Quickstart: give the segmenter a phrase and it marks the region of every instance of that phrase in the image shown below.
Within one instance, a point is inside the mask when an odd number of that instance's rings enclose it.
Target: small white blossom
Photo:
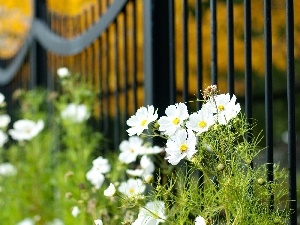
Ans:
[[[86,175],[87,180],[91,182],[91,184],[95,186],[96,189],[99,189],[102,185],[105,179],[104,175],[100,172],[97,170],[93,168],[87,172]]]
[[[166,218],[165,213],[165,209],[164,202],[162,201],[155,201],[151,202],[148,202],[145,207],[146,208],[141,208],[140,213],[139,211],[138,218],[131,224],[134,225],[157,225],[162,222],[163,223]]]
[[[195,220],[195,225],[206,225],[206,222],[204,218],[200,216],[197,216]]]
[[[154,121],[158,118],[157,110],[155,111],[154,112],[154,107],[151,105],[147,107],[149,108],[143,107],[139,108],[136,113],[136,114],[130,117],[127,121],[127,125],[131,127],[127,131],[130,137],[131,136],[135,135],[139,135],[146,129],[148,129],[149,122],[150,123]]]
[[[71,103],[66,106],[66,107],[61,113],[61,118],[69,120],[75,123],[79,123],[84,121],[88,119],[90,116],[90,114],[86,105],[82,104],[76,105],[78,104]]]
[[[71,75],[68,69],[69,68],[64,67],[60,67],[62,68],[57,69],[57,75],[62,79],[70,76]]]
[[[197,112],[198,113],[192,113],[194,114],[190,115],[189,119],[186,124],[186,127],[196,132],[197,134],[198,135],[202,133],[207,131],[211,125],[212,126],[215,122],[214,115],[210,111],[203,109],[202,109]]]
[[[166,116],[162,116],[158,121],[159,127],[159,131],[161,131],[165,134],[169,136],[173,135],[177,130],[181,129],[181,125],[183,124],[184,120],[186,120],[189,116],[188,112],[187,107],[184,103],[177,103],[174,105],[169,105],[165,111]]]
[[[57,218],[56,218],[52,221],[47,223],[47,225],[64,225],[63,221]]]
[[[104,174],[110,172],[111,168],[110,164],[109,163],[108,159],[106,159],[101,156],[99,156],[99,157],[94,160],[93,159],[92,165],[93,163],[93,168],[97,170],[101,173]]]
[[[236,104],[236,97],[234,94],[230,100],[230,94],[228,93],[226,94],[222,94],[218,95],[213,98],[211,98],[208,102],[203,105],[203,109],[204,108],[213,112],[214,113],[216,113],[215,118],[218,122],[220,124],[225,125],[232,119],[236,117],[239,112],[240,112],[241,108],[239,103]]]
[[[77,217],[80,212],[80,210],[78,206],[74,206],[72,209],[71,213],[73,217]]]
[[[166,158],[170,164],[171,163],[173,165],[177,165],[180,161],[182,159],[186,157],[190,160],[191,158],[197,151],[195,147],[196,143],[196,139],[195,135],[192,130],[188,130],[188,131],[184,130],[180,130],[177,132],[167,140],[166,146],[167,146],[165,150],[168,155]]]
[[[129,175],[141,177],[143,176],[144,177],[153,173],[155,168],[154,164],[151,160],[147,155],[144,155],[141,157],[140,164],[141,169],[137,169],[133,170],[127,169],[126,171]]]
[[[133,136],[128,139],[129,140],[124,140],[121,142],[119,147],[121,152],[119,155],[119,160],[124,163],[127,164],[136,161],[137,156],[142,152],[145,152],[143,144],[143,140],[137,136]]]
[[[1,115],[0,116],[0,128],[6,128],[11,121],[11,117],[9,115],[5,114]]]
[[[104,195],[108,197],[110,197],[114,195],[116,191],[116,188],[115,187],[111,182],[109,186],[105,191],[104,189]]]
[[[98,219],[96,220],[94,220],[95,225],[103,225],[103,224],[102,220]]]
[[[35,223],[33,219],[29,218],[25,218],[25,219],[21,221],[16,225],[34,225]]]
[[[4,133],[1,129],[0,132],[0,148],[3,147],[4,144],[8,141],[8,137],[6,133]]]
[[[15,167],[10,163],[6,162],[7,163],[1,163],[0,166],[0,176],[12,176],[17,174],[17,171]]]
[[[129,178],[127,182],[122,182],[119,187],[118,190],[125,195],[129,196],[127,197],[131,197],[137,195],[138,195],[144,192],[146,187],[143,183],[141,179],[135,179]]]
[[[13,125],[13,129],[10,129],[8,132],[13,139],[19,141],[30,140],[34,137],[40,133],[40,132],[44,127],[44,123],[41,119],[37,122],[25,119],[24,119],[16,121]]]
[[[158,146],[153,146],[148,147],[145,147],[144,150],[146,151],[138,153],[141,155],[145,155],[156,154],[160,153],[164,151],[164,148],[162,148]]]
[[[111,169],[111,167],[107,159],[106,159],[101,156],[100,156],[94,160],[93,161],[93,165],[91,169],[87,172],[86,176],[87,180],[91,182],[95,187],[97,189],[99,189],[102,185],[105,179],[104,175],[102,174],[108,173]]]

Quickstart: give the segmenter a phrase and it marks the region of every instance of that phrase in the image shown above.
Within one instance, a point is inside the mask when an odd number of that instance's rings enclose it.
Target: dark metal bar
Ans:
[[[33,42],[36,42],[35,52],[36,62],[34,66],[31,71],[37,74],[32,74],[32,78],[36,78],[36,83],[37,85],[46,87],[47,85],[47,55],[45,49],[43,49],[41,45],[35,41]],[[42,21],[46,21],[46,4],[45,0],[35,0],[35,17],[42,20]],[[33,83],[30,85],[34,85]],[[35,71],[35,72],[32,71],[36,70]]]
[[[106,99],[105,101],[106,103],[106,118],[104,122],[104,133],[105,135],[109,135],[110,131],[110,100],[109,87],[109,83],[110,65],[110,59],[109,61],[110,53],[110,48],[109,37],[111,33],[109,30],[110,29],[107,29],[105,37],[105,48],[104,52],[105,66],[106,70],[105,71],[105,79],[104,84],[105,82],[105,88],[104,95]]]
[[[198,91],[196,95],[198,99],[202,99],[202,96],[200,90],[202,90],[203,86],[203,58],[202,39],[202,4],[201,0],[196,0],[196,23],[197,43],[197,89]],[[200,101],[198,101],[196,106],[198,111],[199,109],[200,111],[201,105],[202,105]]]
[[[189,72],[188,61],[189,63],[188,50],[188,4],[187,0],[183,0],[183,31],[182,29],[183,34],[181,35],[183,35],[182,40],[183,38],[183,88],[182,94],[184,95],[182,97],[184,102],[187,102],[189,97],[188,82]]]
[[[119,101],[120,103],[119,86],[119,82],[120,78],[119,71],[119,59],[120,61],[119,54],[119,43],[118,39],[119,39],[118,25],[118,21],[117,18],[114,24],[114,49],[115,59],[114,66],[115,66],[114,70],[115,74],[115,89],[114,91],[115,103],[114,126],[114,138],[113,136],[114,142],[114,149],[117,150],[119,146],[120,142],[120,107]]]
[[[170,84],[168,75],[170,74],[169,69],[169,32],[166,32],[169,26],[168,11],[169,10],[168,1],[155,0],[143,1],[144,13],[144,61],[144,76],[145,98],[145,105],[153,105],[157,108],[159,108],[158,114],[163,114],[165,109],[169,105],[170,97]]]
[[[292,212],[290,219],[290,225],[297,224],[297,187],[296,161],[296,132],[295,126],[296,122],[295,117],[295,84],[294,51],[294,7],[293,0],[286,0],[286,31],[287,53],[287,90],[288,112],[288,148],[289,170],[289,207]]]
[[[265,124],[266,146],[266,157],[267,163],[266,167],[267,171],[267,181],[273,182],[274,178],[273,171],[273,105],[272,70],[272,43],[271,12],[271,0],[264,0],[264,24],[265,30],[264,28],[265,51]],[[274,210],[274,195],[271,195],[270,200],[270,210]]]
[[[217,72],[218,74],[217,67],[217,14],[217,5],[216,0],[211,0],[210,2],[211,24],[210,23],[211,27],[211,84],[216,84],[217,86]]]
[[[245,38],[244,42],[245,50],[245,111],[247,123],[251,124],[252,123],[251,119],[253,118],[252,113],[252,52],[251,31],[251,0],[245,0],[244,5],[244,16],[245,14],[244,22],[244,28],[245,26],[244,34]],[[246,134],[247,141],[251,141],[251,132]]]
[[[138,97],[137,88],[137,30],[136,32],[137,28],[136,9],[136,4],[135,0],[132,0],[132,18],[133,22],[132,27],[132,50],[133,58],[132,62],[133,74],[132,88],[133,96],[133,107],[134,111],[136,111],[138,106],[138,100],[137,102]]]
[[[228,28],[227,34],[228,54],[228,76],[227,74],[228,82],[228,93],[232,96],[234,93],[234,32],[233,13],[233,0],[227,0],[227,30]]]
[[[176,84],[175,65],[175,40],[174,21],[174,0],[168,0],[169,2],[169,11],[168,9],[169,17],[169,62],[170,62],[169,65],[170,75],[169,73],[170,81],[170,104],[174,104],[176,101]]]
[[[129,102],[128,83],[128,52],[127,33],[127,13],[126,8],[125,6],[123,13],[123,57],[122,57],[124,61],[123,69],[124,91],[123,89],[124,101],[124,105],[125,109],[123,111],[123,119],[122,124],[125,124],[125,122],[128,118],[128,114],[129,114],[128,110]],[[122,133],[121,135],[124,140],[126,136],[126,131],[123,129],[122,128]]]

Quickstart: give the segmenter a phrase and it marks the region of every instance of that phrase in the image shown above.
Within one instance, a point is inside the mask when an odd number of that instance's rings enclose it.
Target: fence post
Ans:
[[[154,105],[155,108],[159,108],[158,115],[164,114],[165,109],[169,104],[170,100],[170,91],[171,89],[169,79],[170,70],[169,65],[169,29],[169,1],[153,0],[144,0],[143,4],[144,8],[144,77],[145,99],[145,105]]]
[[[47,58],[46,51],[35,39],[32,44],[32,46],[30,54],[30,64],[31,68],[30,81],[30,88],[35,88],[33,87],[40,86],[47,87]],[[45,22],[47,17],[46,12],[46,4],[45,0],[35,0],[35,5],[34,10],[35,8],[34,18],[32,19],[39,19]]]

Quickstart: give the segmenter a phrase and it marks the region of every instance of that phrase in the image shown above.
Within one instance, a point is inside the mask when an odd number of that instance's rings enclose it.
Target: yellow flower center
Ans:
[[[141,122],[141,126],[144,126],[146,124],[147,120],[145,119]]]
[[[200,121],[202,122],[199,122],[198,126],[201,128],[203,128],[207,126],[207,123],[204,121]]]
[[[226,110],[225,109],[224,105],[219,105],[218,108],[219,112],[220,111]]]
[[[134,193],[134,189],[132,188],[130,188],[129,191],[130,194],[133,194]]]
[[[134,149],[130,149],[130,152],[133,153],[136,151]]]
[[[182,144],[180,147],[180,150],[183,154],[183,152],[187,151],[188,147],[186,144]]]
[[[180,119],[179,118],[175,118],[173,121],[173,124],[177,125],[178,123],[179,125]]]

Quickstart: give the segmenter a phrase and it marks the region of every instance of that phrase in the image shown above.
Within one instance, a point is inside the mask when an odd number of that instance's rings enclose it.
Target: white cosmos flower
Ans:
[[[0,132],[0,148],[3,147],[4,144],[8,141],[8,137],[6,133],[4,133],[1,129]]]
[[[121,142],[119,147],[121,152],[119,155],[119,160],[124,163],[127,164],[136,161],[137,155],[138,155],[142,152],[145,152],[143,144],[143,140],[139,137],[137,136],[133,136],[128,139],[129,140],[124,140]]]
[[[180,129],[182,124],[183,124],[184,120],[186,120],[189,116],[188,112],[187,107],[184,103],[176,103],[175,105],[171,105],[166,108],[165,112],[166,116],[162,116],[158,121],[159,126],[159,130],[163,132],[165,134],[169,136],[173,135],[176,131]]]
[[[1,115],[0,116],[0,128],[6,128],[11,121],[11,117],[9,115],[5,114]]]
[[[17,174],[17,171],[15,167],[10,163],[6,162],[7,163],[1,163],[0,166],[0,176],[12,176]]]
[[[74,206],[72,209],[71,213],[73,217],[77,217],[80,212],[80,210],[78,206]]]
[[[21,221],[16,225],[34,225],[35,223],[33,219],[29,218],[25,218],[25,219]]]
[[[172,136],[167,141],[166,146],[167,146],[165,150],[168,156],[166,157],[167,161],[173,165],[177,165],[181,159],[185,158],[186,157],[190,160],[191,158],[197,151],[195,147],[196,143],[196,137],[192,130],[179,130]]]
[[[198,113],[192,113],[194,114],[190,115],[189,119],[186,123],[186,127],[196,132],[197,134],[198,135],[208,130],[208,128],[214,124],[215,122],[214,115],[210,111],[205,109],[202,109],[197,112]]]
[[[127,197],[132,197],[143,193],[144,192],[146,187],[143,183],[141,179],[133,179],[131,178],[126,181],[128,182],[122,182],[119,187],[118,190],[125,195],[129,196]]]
[[[24,119],[16,121],[13,125],[13,129],[10,129],[8,132],[13,139],[19,141],[30,140],[34,137],[39,134],[39,133],[44,127],[44,123],[41,119],[37,122],[25,119]]]
[[[57,75],[62,79],[70,76],[71,75],[68,69],[69,68],[64,67],[60,67],[62,68],[57,69]]]
[[[111,169],[111,167],[109,163],[108,159],[106,159],[101,156],[99,156],[99,157],[94,160],[93,159],[92,165],[93,163],[93,168],[99,171],[99,172],[104,174],[109,172]]]
[[[105,191],[104,189],[104,195],[108,197],[110,197],[114,195],[116,191],[116,188],[115,187],[111,182],[109,186]]]
[[[161,222],[163,223],[166,218],[165,213],[165,209],[164,202],[162,201],[154,201],[152,202],[148,202],[145,207],[146,208],[141,208],[140,213],[139,211],[138,218],[131,224],[134,225],[156,225],[160,223]]]
[[[150,147],[145,147],[144,150],[146,151],[138,153],[141,155],[145,155],[156,154],[160,153],[164,151],[164,148],[162,148],[158,146],[148,146]]]
[[[130,137],[131,136],[135,135],[139,135],[146,129],[148,129],[149,122],[150,123],[154,121],[158,118],[157,109],[155,112],[154,108],[155,107],[151,105],[146,108],[147,107],[142,107],[137,110],[136,114],[131,116],[127,121],[127,125],[131,127],[127,131]]]
[[[90,117],[90,114],[86,105],[82,104],[76,105],[78,104],[71,103],[66,106],[66,107],[61,113],[61,118],[69,120],[75,123],[79,123],[86,120]]]
[[[94,185],[96,189],[99,189],[102,185],[105,179],[104,174],[110,171],[111,168],[109,163],[108,160],[100,156],[97,159],[93,160],[93,165],[91,169],[86,173],[86,177],[88,181],[89,181]]]
[[[105,179],[104,175],[100,172],[97,170],[93,168],[91,169],[86,173],[86,177],[88,181],[90,181],[92,185],[94,185],[96,189],[99,189],[102,185]]]
[[[216,113],[215,118],[218,122],[220,124],[224,125],[228,123],[232,118],[236,117],[239,112],[240,112],[241,108],[239,103],[236,104],[236,97],[234,94],[230,100],[230,94],[228,93],[226,94],[221,94],[214,97],[214,99],[211,98],[207,103],[203,105],[203,109],[204,108],[213,112],[214,113]]]
[[[102,220],[98,219],[96,220],[94,220],[95,225],[103,225],[103,224]]]
[[[195,220],[195,225],[206,225],[206,222],[204,218],[200,216],[197,216]]]
[[[144,155],[141,157],[140,164],[141,169],[137,169],[133,170],[127,169],[126,171],[129,175],[141,177],[144,177],[148,175],[152,175],[152,172],[153,174],[155,168],[154,164],[151,160],[147,155]]]
[[[57,218],[56,218],[52,221],[47,223],[47,225],[64,225],[63,221]]]

